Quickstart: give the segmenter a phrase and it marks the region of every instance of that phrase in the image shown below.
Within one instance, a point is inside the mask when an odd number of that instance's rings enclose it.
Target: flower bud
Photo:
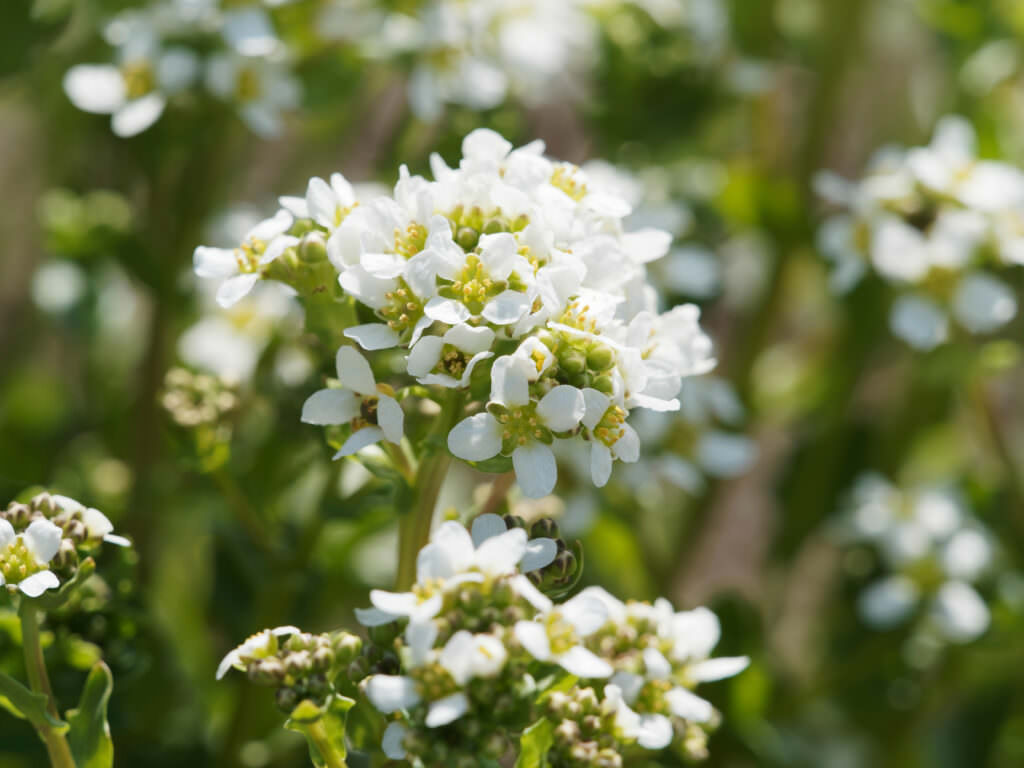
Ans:
[[[335,661],[335,652],[330,648],[325,646],[321,646],[314,651],[312,655],[312,661],[314,669],[321,671],[325,671],[331,668]]]
[[[586,360],[588,368],[595,371],[604,371],[610,368],[614,365],[614,352],[608,347],[602,344],[593,346],[587,353]]]
[[[338,663],[343,665],[349,663],[358,656],[362,648],[362,639],[356,635],[346,632],[340,632],[333,637],[333,647]]]
[[[574,743],[580,738],[580,730],[578,724],[571,720],[565,719],[554,729],[554,736],[557,741],[567,745]]]
[[[327,260],[327,253],[326,242],[323,236],[320,232],[309,232],[302,237],[298,247],[298,256],[301,262],[308,264],[316,264],[321,263]]]
[[[300,697],[294,689],[285,687],[277,690],[276,697],[276,701],[277,705],[282,712],[289,714],[293,711],[300,701]]]
[[[614,392],[614,383],[611,376],[607,375],[596,376],[591,383],[592,387],[602,393],[608,395],[612,395]]]
[[[32,517],[32,509],[27,505],[15,502],[10,504],[7,509],[0,516],[8,520],[16,530],[20,530],[28,525]]]
[[[455,239],[456,243],[467,252],[475,249],[479,241],[480,233],[477,231],[468,227],[462,227],[456,232]]]
[[[545,537],[555,539],[559,539],[559,529],[557,523],[551,518],[541,518],[532,525],[530,532],[531,538]]]
[[[310,653],[305,650],[290,653],[284,657],[284,666],[287,673],[295,677],[303,677],[311,672],[313,667],[313,662]]]
[[[521,517],[516,515],[507,514],[502,517],[508,529],[517,528],[526,528],[525,520]]]
[[[484,223],[482,232],[485,234],[495,234],[505,231],[505,224],[499,219],[490,219]]]
[[[77,550],[74,542],[69,539],[62,539],[57,554],[51,562],[51,569],[61,574],[70,575],[77,568],[79,560]]]
[[[574,348],[566,346],[558,351],[557,355],[559,366],[570,375],[575,375],[583,373],[587,367],[587,360],[585,355],[580,351]]]
[[[392,645],[399,633],[399,627],[397,622],[392,622],[380,625],[369,628],[368,633],[370,639],[373,644],[381,646],[387,646]]]
[[[370,662],[365,656],[361,656],[354,659],[349,665],[347,669],[347,673],[348,679],[356,685],[368,677],[370,670]]]

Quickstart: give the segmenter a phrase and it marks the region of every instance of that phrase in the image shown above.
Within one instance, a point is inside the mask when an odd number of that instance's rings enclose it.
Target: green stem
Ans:
[[[315,745],[327,768],[348,768],[344,755],[339,753],[331,742],[322,719],[305,727],[306,732]]]
[[[30,686],[33,692],[47,696],[47,709],[54,720],[60,720],[53,696],[47,672],[41,643],[37,611],[30,601],[23,599],[19,608],[25,664]],[[46,747],[52,768],[75,768],[75,764],[64,733],[45,723],[36,723],[36,728]]]
[[[462,414],[463,394],[453,389],[444,404],[432,431],[424,441],[424,453],[420,459],[412,486],[415,500],[409,512],[400,520],[399,545],[396,587],[399,591],[407,591],[415,581],[417,556],[420,549],[428,542],[437,498],[452,459],[445,444],[447,435],[457,417]]]

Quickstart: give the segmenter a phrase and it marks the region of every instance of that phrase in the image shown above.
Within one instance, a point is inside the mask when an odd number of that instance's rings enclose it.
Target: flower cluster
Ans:
[[[877,153],[863,179],[851,183],[829,173],[819,174],[818,189],[825,199],[846,209],[826,220],[819,233],[819,247],[835,263],[834,284],[842,291],[854,285],[869,267],[900,291],[889,318],[892,332],[915,347],[928,350],[945,342],[950,338],[950,317],[965,331],[979,335],[997,330],[1016,316],[1017,302],[1012,290],[992,272],[1024,261],[1024,173],[1003,163],[977,158],[973,127],[961,117],[946,117],[939,123],[930,146],[907,149],[888,147]]]
[[[926,626],[948,642],[970,642],[986,631],[990,620],[989,608],[974,587],[991,569],[994,557],[993,543],[985,528],[968,514],[958,496],[947,488],[925,487],[901,490],[878,475],[866,475],[854,486],[843,531],[846,539],[871,545],[876,551],[883,572],[860,594],[859,611],[866,622],[879,629],[888,629],[906,622],[924,606],[926,615]]]
[[[41,493],[26,503],[13,502],[0,512],[0,586],[19,591],[27,597],[37,597],[73,578],[78,571],[80,559],[94,552],[102,542],[129,547],[129,540],[114,534],[110,520],[99,510],[85,506],[66,496]]]
[[[301,88],[288,69],[288,49],[276,35],[271,18],[259,5],[219,10],[216,2],[196,3],[185,0],[158,0],[142,8],[123,11],[108,21],[103,30],[105,40],[114,48],[114,64],[83,64],[72,67],[64,77],[64,91],[75,106],[84,111],[111,115],[111,126],[116,135],[127,138],[146,130],[161,117],[169,102],[195,90],[201,82],[211,96],[233,106],[252,131],[266,137],[280,132],[282,112],[298,107]]]
[[[403,166],[393,194],[360,200],[342,175],[310,180],[305,198],[282,198],[282,210],[253,229],[237,249],[196,248],[196,273],[221,279],[217,300],[226,307],[245,295],[262,276],[282,280],[300,291],[325,292],[329,269],[343,292],[336,309],[374,321],[346,325],[343,334],[367,352],[405,349],[406,388],[430,388],[436,400],[448,389],[467,396],[469,412],[446,436],[454,456],[494,468],[513,468],[526,495],[540,497],[553,490],[557,473],[552,444],[557,440],[578,440],[589,444],[592,480],[599,486],[607,482],[615,459],[633,463],[639,456],[639,437],[627,421],[632,409],[677,410],[682,379],[712,369],[711,340],[700,330],[698,307],[684,304],[659,315],[644,265],[666,254],[672,235],[652,228],[625,231],[621,220],[631,211],[627,202],[591,183],[581,168],[545,159],[540,141],[517,149],[491,130],[476,130],[464,139],[461,165],[452,169],[438,156],[432,156],[433,181],[410,174]],[[382,439],[399,444],[403,434],[403,393],[374,375],[372,364],[353,346],[337,351],[337,380],[308,400],[302,418],[313,424],[348,425],[349,433],[338,455],[346,455]],[[356,314],[344,301],[356,302]]]
[[[346,632],[312,635],[292,626],[283,626],[264,630],[252,636],[225,656],[218,667],[216,676],[219,681],[233,668],[244,671],[252,682],[276,688],[276,702],[283,712],[290,714],[300,702],[308,700],[320,707],[335,692],[334,681],[360,652],[363,642],[356,636]]]
[[[476,110],[495,108],[511,97],[529,105],[551,103],[556,97],[577,96],[585,89],[587,73],[597,65],[602,23],[615,26],[614,12],[625,6],[639,7],[657,24],[688,35],[697,54],[720,49],[728,26],[720,0],[611,0],[570,0],[562,3],[543,0],[486,0],[470,3],[453,0],[427,0],[405,4],[397,11],[372,2],[335,0],[320,16],[320,32],[326,37],[351,41],[369,59],[393,59],[409,67],[408,99],[417,117],[432,121],[440,118],[446,104],[456,104]]]
[[[356,612],[361,622],[371,625],[372,644],[363,652],[379,661],[377,666],[353,665],[354,682],[371,673],[361,684],[374,708],[395,718],[384,731],[383,750],[392,759],[414,758],[426,765],[459,765],[481,754],[497,759],[511,749],[506,737],[541,719],[550,719],[554,734],[552,765],[622,765],[621,752],[634,746],[654,751],[668,746],[681,733],[685,750],[696,757],[702,754],[706,732],[719,718],[712,706],[691,691],[698,683],[732,676],[747,666],[746,658],[708,658],[720,635],[717,619],[706,609],[676,613],[667,602],[623,604],[600,588],[588,588],[565,602],[555,603],[523,575],[552,560],[550,539],[529,539],[522,528],[510,528],[496,515],[481,515],[469,531],[456,521],[442,524],[418,556],[417,580],[410,593],[371,592],[372,609]],[[551,689],[560,680],[570,685]]]

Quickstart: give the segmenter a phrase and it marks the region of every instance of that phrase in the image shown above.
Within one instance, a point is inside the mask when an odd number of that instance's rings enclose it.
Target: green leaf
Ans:
[[[480,472],[499,474],[503,474],[513,470],[512,458],[499,455],[489,459],[476,462],[467,462]]]
[[[285,723],[286,728],[303,734],[306,738],[311,759],[316,768],[329,768],[336,765],[346,757],[347,753],[345,734],[348,712],[355,704],[355,700],[335,694],[320,708],[311,700],[304,700],[294,709],[291,716]],[[324,754],[328,749],[332,754]]]
[[[51,728],[63,732],[67,730],[67,724],[53,717],[49,712],[47,708],[48,701],[45,695],[33,692],[21,683],[8,675],[0,672],[0,706],[15,716],[30,721],[37,729],[44,728]]]
[[[542,718],[526,729],[520,739],[520,753],[514,768],[547,768],[548,764],[547,755],[553,743],[553,726],[550,720]]]
[[[67,716],[70,727],[68,740],[77,768],[109,768],[113,765],[114,751],[107,716],[107,708],[113,687],[113,679],[110,670],[103,661],[98,661],[92,668],[85,682],[78,707],[67,712]]]

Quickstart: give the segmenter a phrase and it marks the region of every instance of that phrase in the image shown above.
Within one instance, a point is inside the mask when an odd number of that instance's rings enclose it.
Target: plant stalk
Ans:
[[[339,753],[331,741],[328,735],[322,719],[320,719],[306,727],[306,732],[315,745],[327,768],[347,768],[347,763],[344,755]]]
[[[29,600],[23,599],[19,611],[22,634],[22,641],[26,670],[31,690],[47,697],[47,709],[54,720],[60,720],[47,673],[41,642],[37,612]],[[35,727],[46,747],[52,768],[75,768],[75,763],[64,734],[47,723],[35,723]]]

